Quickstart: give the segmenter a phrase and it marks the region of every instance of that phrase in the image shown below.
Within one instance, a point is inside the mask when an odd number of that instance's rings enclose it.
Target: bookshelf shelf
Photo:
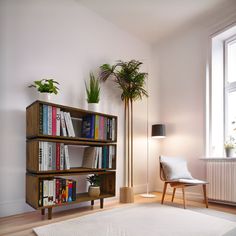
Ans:
[[[44,215],[47,208],[48,212],[48,219],[52,219],[52,208],[87,201],[91,201],[92,206],[95,200],[100,200],[100,207],[103,208],[104,198],[115,197],[116,170],[116,151],[117,129],[117,117],[112,115],[88,111],[80,109],[57,104],[39,101],[36,101],[26,108],[26,148],[27,152],[26,171],[26,201],[29,205],[38,210]],[[67,178],[71,176],[90,175],[96,174],[101,176],[101,186],[100,184],[101,193],[99,197],[90,197],[87,192],[82,193],[80,192],[76,193],[76,185],[74,180]],[[69,151],[72,145],[84,149],[83,164],[85,159],[86,165],[71,167],[69,164]],[[87,148],[87,153],[92,150],[94,154],[94,157],[92,166],[87,166],[89,156],[84,154]]]

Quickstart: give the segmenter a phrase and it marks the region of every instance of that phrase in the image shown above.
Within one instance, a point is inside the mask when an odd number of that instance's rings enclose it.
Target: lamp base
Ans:
[[[157,196],[153,194],[145,193],[147,194],[141,194],[140,196],[144,197],[145,198],[155,198]]]

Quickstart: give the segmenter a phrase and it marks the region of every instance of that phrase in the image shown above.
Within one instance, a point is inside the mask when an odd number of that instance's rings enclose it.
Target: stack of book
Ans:
[[[89,147],[85,148],[84,152],[83,159],[82,167],[87,168],[112,168],[112,163],[115,158],[115,146],[109,145],[110,146],[96,147]]]
[[[70,169],[69,153],[68,149],[68,145],[64,145],[63,143],[59,143],[47,142],[39,141],[39,171],[61,170]]]
[[[55,179],[45,180],[40,180],[39,183],[39,207],[52,205],[75,201],[76,199],[76,181],[68,179],[58,178],[53,178]]]
[[[99,115],[88,115],[82,118],[82,137],[86,138],[90,138],[98,140],[108,140],[115,141],[116,136],[115,131],[115,118],[110,118]]]
[[[65,112],[61,111],[61,109],[56,107],[44,104],[40,106],[40,113],[39,128],[40,134],[46,135],[59,136],[61,135],[71,137],[75,137],[75,133],[72,121],[72,119],[69,112]]]

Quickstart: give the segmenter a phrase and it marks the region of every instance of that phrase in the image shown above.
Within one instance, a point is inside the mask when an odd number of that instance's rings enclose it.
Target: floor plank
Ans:
[[[47,214],[44,216],[42,216],[40,211],[36,211],[7,217],[0,218],[0,235],[5,236],[16,236],[35,235],[32,230],[34,227],[41,226],[69,219],[96,212],[114,208],[121,207],[127,204],[121,204],[117,201],[109,201],[105,202],[104,209],[100,209],[99,205],[99,201],[95,201],[94,207],[91,206],[79,207],[75,209],[71,209],[57,212],[53,212],[53,216],[52,220],[47,220]],[[227,213],[236,214],[236,207],[234,206],[222,205],[224,204],[209,203],[209,208]],[[161,193],[153,193],[157,196],[154,198],[144,198],[139,195],[135,195],[135,203],[161,202]],[[204,202],[202,201],[193,201],[187,200],[187,208],[192,206],[195,207],[205,207]],[[171,195],[166,194],[165,201],[167,204],[171,204]],[[181,206],[182,206],[182,199],[177,197],[173,201]]]

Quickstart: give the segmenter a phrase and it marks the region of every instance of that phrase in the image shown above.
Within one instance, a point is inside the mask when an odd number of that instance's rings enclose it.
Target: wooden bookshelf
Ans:
[[[26,171],[26,202],[35,209],[40,210],[44,216],[46,208],[48,211],[48,219],[52,219],[52,208],[87,201],[91,201],[91,205],[93,205],[95,200],[100,200],[100,207],[103,208],[104,198],[115,197],[116,175],[116,151],[117,129],[117,117],[112,115],[89,111],[57,104],[39,101],[36,101],[26,108]],[[41,142],[53,143],[72,146],[80,146],[81,148],[88,147],[99,147],[104,148],[112,146],[112,151],[114,148],[114,153],[110,168],[96,168],[72,167],[68,169],[60,169],[40,170],[39,151],[39,143]],[[84,138],[86,137],[76,135],[75,137],[62,136],[60,131],[60,135],[48,135],[42,134],[42,126],[40,130],[40,125],[42,125],[42,114],[39,112],[43,105],[59,108],[64,112],[69,112],[72,118],[78,119],[82,119],[87,116],[100,116],[106,119],[112,120],[114,127],[112,127],[112,139],[105,135],[101,138]],[[90,175],[93,174],[97,174],[101,176],[101,184],[100,188],[101,192],[100,196],[95,198],[88,195],[88,192],[76,193],[76,199],[73,201],[60,203],[60,204],[53,203],[52,205],[45,205],[41,206],[39,205],[40,191],[40,181],[49,180],[60,177],[60,178],[64,177],[68,178],[70,176]]]

